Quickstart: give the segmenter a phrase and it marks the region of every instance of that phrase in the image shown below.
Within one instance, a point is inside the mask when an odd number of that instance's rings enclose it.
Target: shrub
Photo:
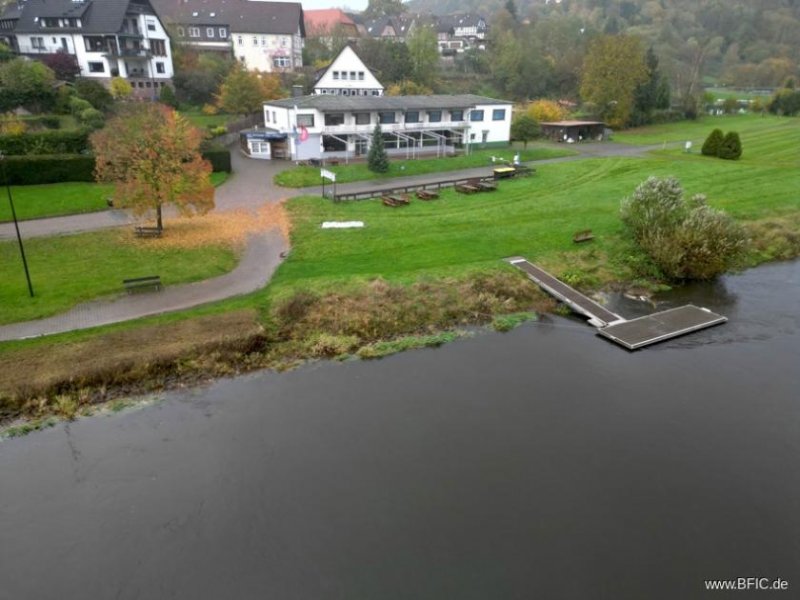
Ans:
[[[212,166],[212,171],[217,172],[222,171],[230,173],[232,169],[231,163],[230,150],[218,144],[204,143],[201,147],[201,154],[203,159],[209,161]]]
[[[30,185],[78,181],[93,182],[95,161],[93,155],[77,154],[60,154],[62,155],[24,156],[6,156],[5,165],[8,181],[12,185]],[[0,181],[2,178],[2,171],[0,171]]]
[[[131,96],[133,91],[132,85],[127,80],[120,77],[115,77],[111,80],[110,87],[110,92],[113,98],[118,100],[127,98]]]
[[[717,156],[724,137],[723,132],[717,128],[712,131],[706,139],[701,150],[702,155],[709,156]]]
[[[210,127],[209,130],[210,134],[214,137],[225,135],[228,131],[227,127],[223,125],[218,125],[220,126]]]
[[[720,158],[728,160],[738,160],[742,154],[742,145],[738,133],[734,132],[728,132],[725,136],[720,145],[717,154]]]
[[[8,113],[0,119],[0,134],[5,135],[23,135],[27,130],[29,124],[24,121],[13,113]]]
[[[175,109],[179,108],[178,107],[178,101],[173,88],[168,85],[161,89],[159,97],[159,101]]]
[[[88,109],[93,108],[92,104],[86,100],[76,96],[72,96],[68,101],[68,106],[71,114],[77,118],[79,118],[79,116],[83,111]]]
[[[99,82],[88,79],[78,79],[75,83],[75,90],[78,96],[89,102],[95,108],[104,112],[110,109],[113,104],[113,98],[108,89]]]
[[[76,154],[85,152],[88,147],[88,130],[84,129],[77,130],[57,130],[28,133],[21,135],[0,135],[0,147],[6,155],[18,155]]]
[[[637,243],[650,257],[665,276],[674,279],[710,279],[739,264],[746,250],[747,240],[743,228],[727,215],[706,205],[705,196],[697,195],[687,201],[683,197],[683,190],[676,178],[659,179],[651,177],[637,187],[633,195],[622,202],[621,215]]]
[[[90,107],[82,111],[78,117],[81,123],[92,129],[99,129],[103,127],[105,123],[105,119],[103,113],[96,109]]]

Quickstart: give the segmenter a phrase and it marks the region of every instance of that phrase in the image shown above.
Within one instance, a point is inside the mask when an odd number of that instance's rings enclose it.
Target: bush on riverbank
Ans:
[[[622,219],[628,227],[637,243],[650,256],[665,275],[672,279],[711,279],[739,264],[747,249],[747,238],[743,228],[725,213],[707,206],[705,195],[696,195],[687,201],[679,181],[672,177],[662,178],[651,177],[638,186],[632,196],[623,200],[621,209]]]

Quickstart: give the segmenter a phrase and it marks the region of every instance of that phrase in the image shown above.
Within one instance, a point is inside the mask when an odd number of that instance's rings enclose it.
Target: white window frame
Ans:
[[[213,27],[207,27],[206,30],[206,34],[209,39],[213,39],[215,36],[215,28]]]
[[[220,27],[218,32],[221,39],[227,39],[227,32],[226,28],[222,27]]]
[[[188,34],[190,38],[197,38],[201,37],[200,27],[189,27],[188,30]]]
[[[178,26],[177,29],[177,33],[179,37],[185,37],[186,35],[186,33],[184,27]]]

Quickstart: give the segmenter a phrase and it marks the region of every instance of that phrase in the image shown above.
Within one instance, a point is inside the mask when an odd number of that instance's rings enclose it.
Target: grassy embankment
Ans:
[[[514,148],[483,150],[477,150],[467,155],[461,155],[453,157],[425,158],[410,160],[391,159],[389,172],[382,174],[376,174],[369,170],[367,164],[362,162],[347,165],[327,166],[326,168],[336,173],[338,183],[345,183],[369,180],[381,181],[397,177],[438,173],[492,165],[492,156],[511,162],[518,151],[522,161],[532,161],[574,155],[574,151],[565,147],[548,144],[539,146],[531,145],[527,150]],[[319,167],[299,166],[277,173],[274,178],[275,183],[285,187],[298,188],[320,185],[320,171]]]
[[[440,200],[429,203],[415,201],[408,207],[389,210],[376,201],[333,204],[311,196],[292,200],[287,207],[292,219],[292,252],[266,290],[194,310],[91,331],[76,332],[42,340],[0,344],[0,373],[8,374],[0,387],[6,394],[5,414],[39,414],[54,402],[56,392],[87,402],[106,397],[107,385],[121,384],[139,389],[159,389],[167,377],[180,379],[230,373],[256,367],[285,365],[300,358],[384,354],[387,348],[380,343],[389,340],[399,349],[415,338],[420,345],[445,341],[432,335],[465,323],[488,322],[494,315],[514,313],[547,306],[535,287],[499,259],[521,253],[586,291],[614,282],[645,282],[655,274],[646,258],[627,239],[618,218],[619,201],[648,175],[676,175],[689,193],[706,193],[712,206],[723,208],[750,227],[755,241],[750,263],[800,254],[800,203],[797,198],[797,164],[786,148],[786,139],[797,139],[800,120],[765,118],[760,128],[749,118],[729,117],[659,128],[654,135],[682,140],[693,131],[717,128],[741,131],[745,154],[740,162],[725,161],[669,150],[638,158],[606,158],[542,165],[531,179],[503,182],[497,192],[468,196],[445,190]],[[320,230],[323,220],[364,220],[364,229]],[[570,239],[575,230],[592,228],[597,238],[590,245],[575,246]],[[107,367],[76,370],[82,356],[106,355]],[[114,361],[108,349],[133,345],[137,348],[136,359]],[[67,346],[74,359],[68,366],[47,357]],[[159,348],[158,339],[176,340],[167,352]],[[71,379],[71,385],[59,387],[57,382]]]
[[[100,211],[109,209],[106,200],[113,195],[113,186],[86,182],[67,182],[54,184],[15,186],[11,186],[15,209],[18,220],[26,220]],[[4,197],[0,203],[0,222],[12,221],[10,205]],[[230,175],[225,172],[216,172],[211,174],[211,181],[216,186],[221,185]]]

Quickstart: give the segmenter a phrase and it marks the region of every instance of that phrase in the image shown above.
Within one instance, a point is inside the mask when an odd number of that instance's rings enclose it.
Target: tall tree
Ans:
[[[91,141],[96,157],[95,175],[98,181],[115,184],[114,199],[120,206],[130,208],[139,216],[155,210],[159,231],[162,227],[162,205],[174,204],[182,215],[203,214],[214,208],[214,189],[210,181],[211,165],[201,157],[199,149],[204,135],[182,116],[167,106],[153,103],[132,106],[110,121],[107,127],[92,134]]]
[[[634,94],[634,106],[631,117],[631,125],[642,125],[652,122],[652,114],[654,110],[670,108],[670,93],[669,84],[666,78],[660,71],[658,59],[651,45],[647,52],[646,60],[648,79],[637,87]]]
[[[394,16],[402,14],[405,11],[401,0],[369,0],[367,7],[364,12],[364,16],[371,18],[386,16]]]
[[[382,131],[380,124],[376,124],[372,134],[370,147],[368,153],[368,169],[377,173],[384,173],[388,171],[389,167],[389,160],[385,148]]]
[[[235,65],[231,71],[222,83],[217,98],[217,103],[220,109],[231,114],[253,114],[261,111],[265,100],[275,99],[285,96],[281,89],[280,79],[276,74],[272,74],[249,71],[242,65]]]
[[[365,63],[384,85],[402,81],[412,77],[413,66],[408,45],[386,40],[369,38],[360,40],[358,46],[359,54],[363,59]]]
[[[584,66],[581,83],[581,95],[584,100],[595,105],[601,118],[614,127],[623,127],[628,123],[634,104],[634,95],[637,87],[647,80],[648,75],[644,49],[639,38],[631,36],[619,35],[615,36],[600,35],[591,42]]]
[[[527,143],[532,140],[538,137],[541,132],[537,121],[527,114],[521,114],[514,118],[511,125],[511,138],[516,141],[522,141],[526,150]]]
[[[432,27],[426,26],[417,26],[409,37],[407,43],[412,65],[412,76],[414,81],[420,85],[431,86],[435,80],[436,70],[439,58],[438,48],[436,35]]]

